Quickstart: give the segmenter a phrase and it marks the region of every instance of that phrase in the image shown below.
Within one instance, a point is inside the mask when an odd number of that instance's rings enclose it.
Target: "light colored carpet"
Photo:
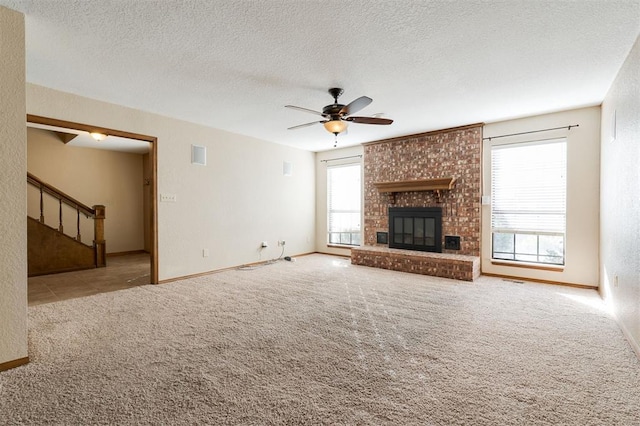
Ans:
[[[595,291],[529,283],[521,284],[485,277],[470,283],[355,266],[340,257],[313,255],[252,270],[235,270],[158,286],[146,286],[29,308],[31,364],[0,374],[0,424],[348,424],[519,425],[523,424],[574,425],[637,425],[640,418],[640,364],[611,317],[606,314]]]

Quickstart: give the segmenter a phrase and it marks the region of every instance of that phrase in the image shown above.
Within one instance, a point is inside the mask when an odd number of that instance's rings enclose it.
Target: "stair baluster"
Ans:
[[[44,211],[43,196],[43,188],[41,187],[39,188],[40,196],[40,223],[45,223],[44,214],[43,209]]]
[[[59,202],[59,229],[58,227],[59,232],[64,233],[63,228],[62,209],[62,200],[60,197]]]
[[[79,242],[81,242],[80,222],[80,211],[78,207],[76,207],[77,217],[77,235],[76,240]]]

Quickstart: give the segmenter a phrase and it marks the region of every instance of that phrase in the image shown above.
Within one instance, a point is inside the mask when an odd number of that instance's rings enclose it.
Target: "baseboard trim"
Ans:
[[[349,254],[350,255],[336,253],[322,252],[316,252],[314,253],[321,254],[331,256],[339,257],[347,259],[350,259],[351,255]],[[308,253],[311,254],[315,254],[313,253]]]
[[[26,357],[18,359],[2,363],[0,363],[0,372],[15,368],[26,364],[29,363],[29,357]]]
[[[616,321],[626,339],[637,357],[640,361],[640,343],[634,340],[633,336],[629,332],[626,327],[622,324],[622,322],[618,320],[618,317],[614,315],[616,319]]]
[[[576,288],[586,289],[593,290],[598,290],[598,286],[592,286],[570,283],[530,278],[523,278],[525,277],[506,275],[498,274],[481,272],[481,275],[512,280],[523,281],[528,281],[538,283],[554,285]]]
[[[302,253],[297,255],[291,256],[292,258],[295,257],[300,257],[307,256],[315,254],[319,254],[320,252],[313,251],[315,252],[310,252]]]
[[[281,260],[285,260],[282,258],[278,258],[274,259],[261,261],[240,265],[214,270],[193,274],[162,280],[159,281],[158,284],[164,284],[183,280],[187,279],[196,278],[213,274],[220,273],[226,271],[233,270],[244,267],[252,267],[266,264],[274,261]],[[291,256],[292,257],[300,257],[310,255],[316,252],[309,252]]]
[[[636,341],[632,335],[628,330],[615,312],[611,303],[611,300],[607,298],[603,298],[604,302],[608,306],[610,311],[622,333],[628,343],[638,359],[640,360],[640,342]]]
[[[106,256],[109,257],[114,257],[130,255],[141,254],[149,254],[149,252],[144,250],[135,250],[131,251],[128,251],[111,253],[107,253]]]
[[[238,268],[237,267],[232,267],[215,270],[208,271],[199,273],[176,277],[163,280],[159,280],[158,284],[165,284],[179,281],[189,279],[215,274]]]

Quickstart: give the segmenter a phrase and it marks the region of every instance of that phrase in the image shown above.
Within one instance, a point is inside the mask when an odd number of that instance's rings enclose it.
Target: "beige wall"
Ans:
[[[329,150],[317,153],[315,157],[316,167],[316,174],[315,178],[316,184],[316,218],[315,251],[322,253],[350,256],[350,248],[329,247],[327,244],[328,237],[327,208],[327,164],[333,165],[353,163],[356,162],[362,164],[363,147],[359,145],[346,148]],[[357,158],[351,158],[335,161],[326,162],[326,160],[337,159],[345,157],[353,157],[355,156],[361,156]],[[364,236],[364,219],[362,216],[362,231]],[[362,206],[364,206],[364,200],[362,200]]]
[[[565,266],[563,271],[549,271],[517,267],[495,265],[491,263],[491,244],[490,205],[482,205],[482,272],[510,276],[567,283],[597,287],[599,282],[599,167],[600,107],[591,107],[495,123],[487,124],[484,129],[484,138],[501,135],[579,124],[577,128],[544,132],[485,141],[483,151],[483,195],[491,195],[490,178],[491,171],[490,156],[490,147],[492,143],[507,143],[562,137],[567,136],[567,212],[565,258]]]
[[[0,364],[27,357],[27,293],[26,198],[26,142],[25,119],[25,28],[23,15],[0,6],[0,247]]]
[[[152,215],[151,207],[152,201],[151,187],[152,171],[151,166],[152,168],[150,154],[145,154],[142,156],[143,178],[143,219],[144,241],[144,250],[147,252],[151,252],[151,237]]]
[[[40,129],[28,128],[27,133],[27,170],[34,175],[88,206],[106,205],[105,236],[107,253],[114,253],[140,250],[144,250],[143,193],[143,159],[141,154],[136,154],[72,146],[62,143],[58,137],[51,132]],[[51,197],[44,196],[45,223],[56,228],[59,222],[57,202]],[[38,219],[39,215],[39,192],[33,187],[28,187],[28,216]],[[77,227],[75,210],[63,210],[63,222],[65,233],[75,237]],[[81,233],[83,243],[90,245],[93,238],[93,221],[81,215]]]
[[[27,113],[157,137],[158,165],[158,193],[176,195],[176,202],[158,202],[158,232],[159,280],[165,280],[278,257],[281,253],[276,240],[286,240],[285,255],[313,252],[315,242],[315,173],[314,154],[309,152],[149,113],[74,95],[27,83]],[[200,166],[190,164],[191,144],[207,146],[207,166]],[[293,164],[293,176],[283,176],[283,160]],[[271,246],[261,251],[259,244],[267,240]],[[203,257],[203,249],[209,250],[209,257]]]
[[[600,262],[601,292],[613,309],[624,332],[640,357],[640,149],[640,37],[635,44],[608,93],[602,106],[601,159],[601,215]],[[615,123],[615,140],[612,138]]]

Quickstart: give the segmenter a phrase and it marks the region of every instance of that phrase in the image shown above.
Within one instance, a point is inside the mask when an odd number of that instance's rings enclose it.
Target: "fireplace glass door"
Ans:
[[[435,218],[409,217],[396,217],[394,220],[394,235],[393,233],[394,242],[398,244],[406,244],[418,246],[435,246],[435,232],[436,222]]]
[[[389,247],[424,251],[441,252],[441,208],[389,208],[389,228],[390,238]]]

